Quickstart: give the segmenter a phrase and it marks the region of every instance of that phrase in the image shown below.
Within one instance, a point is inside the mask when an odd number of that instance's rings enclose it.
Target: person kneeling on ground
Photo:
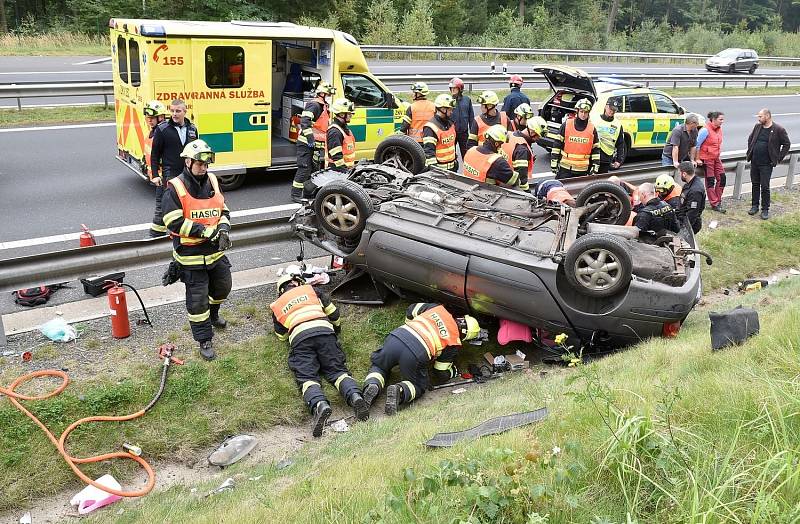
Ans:
[[[284,275],[277,282],[278,298],[269,306],[273,313],[274,330],[279,339],[289,341],[290,348],[288,363],[313,417],[312,432],[313,437],[320,437],[332,409],[322,390],[319,375],[323,375],[338,390],[349,406],[353,408],[357,419],[363,421],[369,418],[369,406],[364,400],[357,384],[346,367],[346,357],[337,338],[340,328],[339,311],[328,295],[305,283],[304,279],[296,275]]]
[[[417,303],[409,306],[406,315],[406,323],[390,333],[385,340],[383,346],[371,354],[372,365],[364,383],[364,400],[370,406],[384,386],[387,377],[394,366],[399,365],[402,382],[388,386],[386,393],[385,413],[393,416],[401,405],[422,397],[431,384],[427,365],[433,361],[433,376],[438,381],[446,381],[457,376],[458,372],[453,362],[463,342],[474,339],[480,335],[481,329],[476,319],[468,315],[456,318],[441,305],[432,303]]]
[[[558,180],[548,180],[538,185],[535,192],[535,196],[541,199],[545,199],[549,202],[553,202],[573,207],[577,206],[576,201],[572,195],[565,189],[562,182]]]
[[[661,200],[657,194],[654,184],[650,183],[644,183],[639,186],[639,191],[644,204],[637,212],[633,225],[637,227],[642,232],[654,231],[658,237],[665,231],[678,232],[679,226],[675,210],[667,203]]]

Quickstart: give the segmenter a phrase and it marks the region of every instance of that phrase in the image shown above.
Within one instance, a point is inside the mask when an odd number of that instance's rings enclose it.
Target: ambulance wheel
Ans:
[[[231,191],[235,190],[239,188],[244,184],[245,178],[245,173],[240,174],[222,175],[217,175],[217,179],[219,183],[220,188],[224,191]]]
[[[563,264],[564,273],[569,284],[578,292],[589,297],[599,298],[617,295],[627,289],[631,281],[632,269],[632,261],[626,245],[622,239],[613,235],[605,234],[587,234],[577,239],[567,251]]]
[[[596,213],[589,214],[591,222],[618,225],[622,225],[626,224],[630,216],[631,210],[631,205],[630,198],[622,187],[615,183],[606,181],[599,181],[588,184],[579,194],[576,199],[576,205],[580,207],[603,202],[607,205]]]
[[[384,163],[395,164],[395,167],[401,167],[407,170],[413,174],[418,174],[425,170],[426,164],[425,154],[421,145],[415,140],[409,136],[405,135],[391,135],[381,141],[378,145],[375,151],[375,162],[382,164]]]
[[[351,238],[358,237],[365,228],[367,219],[374,210],[373,203],[369,195],[362,187],[355,183],[347,180],[337,180],[327,184],[320,189],[314,199],[313,208],[319,222],[324,229],[336,236],[343,238]]]

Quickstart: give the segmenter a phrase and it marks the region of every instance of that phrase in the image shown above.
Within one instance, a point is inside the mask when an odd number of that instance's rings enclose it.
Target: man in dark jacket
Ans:
[[[520,105],[524,103],[530,105],[530,100],[527,95],[521,92],[521,87],[523,83],[523,80],[521,76],[516,74],[511,76],[509,80],[510,92],[504,99],[501,110],[510,116],[514,114],[514,110]]]
[[[644,204],[638,211],[633,225],[637,227],[643,233],[651,231],[660,236],[666,231],[677,232],[680,230],[675,211],[669,204],[661,200],[656,193],[654,184],[650,183],[644,183],[639,186],[639,193]]]
[[[751,162],[751,181],[752,187],[751,208],[748,212],[751,216],[758,213],[760,204],[761,212],[761,218],[765,220],[769,218],[770,196],[770,182],[773,168],[781,162],[788,152],[791,144],[788,134],[783,127],[773,122],[770,110],[765,108],[760,111],[757,116],[758,122],[754,127],[748,138],[748,144],[746,156],[747,160]]]
[[[457,143],[462,160],[468,149],[467,145],[469,134],[470,123],[474,121],[475,115],[471,99],[467,96],[463,94],[464,87],[464,83],[459,77],[455,77],[450,80],[449,85],[450,92],[454,99],[455,103],[451,119],[455,126]]]
[[[186,103],[180,99],[174,99],[170,105],[171,118],[159,123],[153,133],[150,160],[150,173],[154,174],[153,182],[156,187],[156,203],[154,216],[150,232],[150,236],[158,236],[162,235],[161,229],[164,225],[163,219],[162,200],[168,181],[182,173],[184,169],[184,160],[181,156],[185,146],[198,138],[198,131],[195,125],[186,118]],[[162,173],[157,182],[155,178],[155,173]]]
[[[682,202],[680,207],[677,212],[679,221],[682,222],[684,218],[688,219],[694,233],[696,234],[701,230],[702,224],[701,216],[704,209],[706,200],[705,185],[702,179],[696,176],[694,166],[691,161],[684,161],[679,163],[678,169],[684,184],[681,195]]]

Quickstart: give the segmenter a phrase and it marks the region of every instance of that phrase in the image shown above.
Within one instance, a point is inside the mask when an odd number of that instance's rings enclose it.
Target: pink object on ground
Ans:
[[[498,343],[504,345],[512,341],[521,341],[530,343],[533,339],[531,329],[529,326],[505,319],[500,319],[500,326],[497,337]]]
[[[79,514],[84,515],[117,501],[123,497],[108,493],[93,486],[89,485],[71,499],[70,504],[78,506],[78,510]],[[107,474],[94,481],[111,489],[119,490],[123,489],[113,476]]]

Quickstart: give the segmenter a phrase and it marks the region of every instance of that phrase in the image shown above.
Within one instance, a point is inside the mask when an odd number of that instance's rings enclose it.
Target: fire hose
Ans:
[[[176,347],[172,344],[164,344],[159,349],[159,354],[163,361],[160,384],[156,394],[146,407],[132,414],[120,416],[89,416],[76,421],[67,427],[57,440],[53,434],[39,419],[22,405],[19,401],[31,401],[44,400],[55,397],[64,391],[70,382],[68,375],[60,370],[42,370],[31,372],[16,379],[7,387],[0,386],[0,395],[5,395],[13,405],[40,427],[56,448],[67,464],[83,482],[108,493],[123,497],[140,497],[148,494],[155,487],[155,474],[153,469],[145,459],[130,452],[115,452],[81,458],[71,456],[66,449],[66,442],[71,432],[83,424],[94,422],[122,422],[140,418],[158,402],[165,388],[169,368],[172,363],[182,365],[182,361],[171,356]],[[131,491],[117,490],[96,482],[82,472],[78,465],[103,461],[113,459],[125,459],[137,462],[145,471],[148,477],[147,483],[142,489]],[[61,383],[52,391],[39,395],[24,395],[15,391],[19,386],[41,377],[53,377],[61,379]]]

